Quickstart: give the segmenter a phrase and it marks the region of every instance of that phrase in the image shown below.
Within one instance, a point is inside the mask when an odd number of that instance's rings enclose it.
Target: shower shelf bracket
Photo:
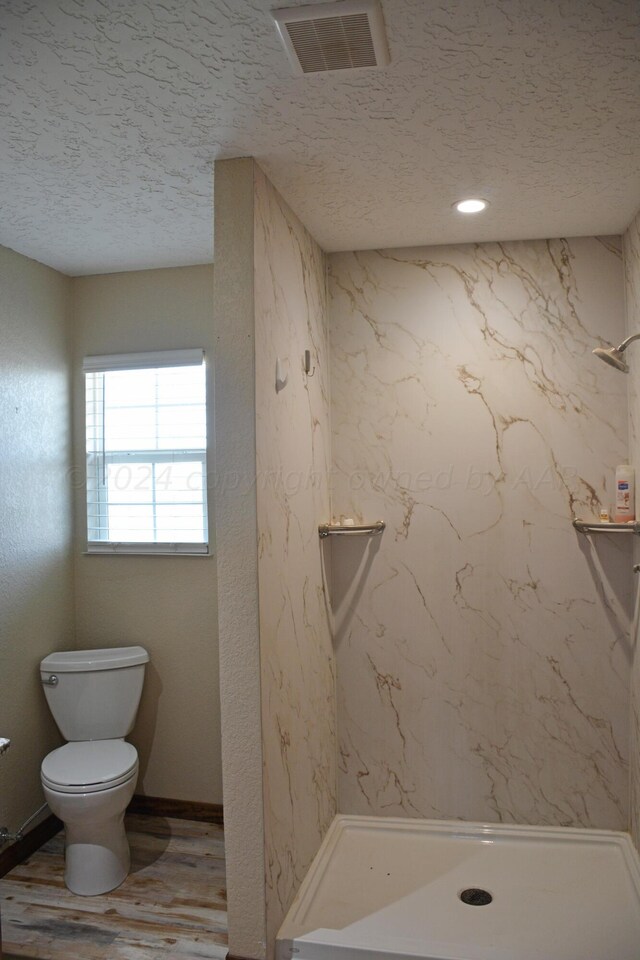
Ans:
[[[379,520],[372,524],[322,524],[318,526],[319,537],[323,539],[330,536],[376,536],[381,535],[384,530],[386,525],[384,521]]]
[[[636,521],[625,523],[586,521],[575,518],[573,521],[574,528],[579,532],[585,535],[604,533],[615,534],[631,534],[640,535],[640,522]]]

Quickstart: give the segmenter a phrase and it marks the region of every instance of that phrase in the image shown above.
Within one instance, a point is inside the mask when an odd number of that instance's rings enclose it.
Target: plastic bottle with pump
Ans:
[[[620,523],[630,522],[635,520],[635,488],[634,469],[625,463],[617,466],[616,470],[615,481],[616,490],[615,495],[615,522]]]

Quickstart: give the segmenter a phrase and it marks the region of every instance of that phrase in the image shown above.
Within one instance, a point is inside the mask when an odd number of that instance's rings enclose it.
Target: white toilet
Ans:
[[[125,810],[134,793],[138,774],[138,759],[136,749],[123,739],[133,727],[141,695],[148,654],[140,645],[116,648],[57,652],[46,657],[40,664],[41,678],[49,707],[67,744],[49,753],[42,762],[41,779],[46,799],[52,812],[63,821],[65,828],[65,883],[73,893],[88,896],[104,893],[120,885],[129,873],[130,853],[123,822]]]

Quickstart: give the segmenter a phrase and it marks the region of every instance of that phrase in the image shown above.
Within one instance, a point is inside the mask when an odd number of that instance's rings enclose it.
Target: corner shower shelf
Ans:
[[[585,535],[597,533],[624,534],[633,534],[640,535],[640,522],[636,521],[625,523],[586,521],[575,518],[573,521],[574,528],[579,532]]]
[[[319,537],[322,539],[331,536],[341,535],[352,536],[376,536],[381,535],[384,530],[386,525],[384,521],[376,521],[375,523],[363,525],[349,524],[322,524],[318,526]]]

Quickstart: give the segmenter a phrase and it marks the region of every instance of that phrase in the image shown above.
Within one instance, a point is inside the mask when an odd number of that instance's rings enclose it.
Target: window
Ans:
[[[206,391],[204,353],[201,349],[141,354],[87,357],[84,362],[86,385],[86,447],[88,552],[187,553],[208,553],[208,533],[206,488]]]

